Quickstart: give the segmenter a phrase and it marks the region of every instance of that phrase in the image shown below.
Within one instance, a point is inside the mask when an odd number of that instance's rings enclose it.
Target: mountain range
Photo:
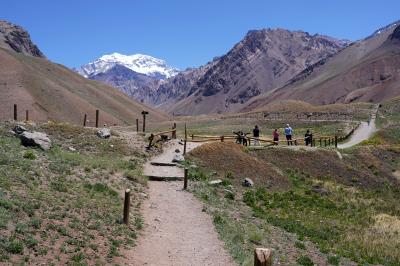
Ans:
[[[52,120],[81,124],[86,113],[89,121],[87,125],[94,126],[95,109],[100,110],[100,123],[121,125],[135,123],[135,119],[141,117],[142,110],[150,110],[149,120],[158,121],[168,119],[163,113],[139,103],[113,87],[94,81],[85,78],[65,67],[47,60],[44,55],[31,40],[27,31],[20,27],[6,21],[0,21],[0,118],[3,120],[12,118],[13,104],[17,104],[20,119],[24,118],[21,114],[29,110],[31,119],[36,122]]]

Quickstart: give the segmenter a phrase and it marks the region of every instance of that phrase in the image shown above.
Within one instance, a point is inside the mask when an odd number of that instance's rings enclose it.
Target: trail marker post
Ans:
[[[84,127],[86,127],[87,118],[87,114],[84,114],[83,128]]]
[[[186,153],[187,138],[187,127],[185,122],[184,131],[184,136],[185,134],[184,139],[184,146],[183,155],[187,154]]]
[[[338,146],[338,138],[339,137],[335,136],[335,148],[339,147]]]
[[[124,207],[123,218],[123,222],[127,225],[129,224],[129,220],[130,206],[130,189],[126,189],[125,192]]]
[[[188,168],[185,168],[184,171],[184,185],[183,189],[186,190],[187,190],[188,180]]]
[[[254,252],[254,266],[272,266],[272,252],[270,249],[262,248],[256,248]]]
[[[148,111],[144,111],[144,109],[141,113],[143,116],[143,132],[145,132],[146,124],[146,115],[150,113]]]
[[[16,122],[18,117],[17,116],[17,104],[14,104],[14,119]]]
[[[139,120],[137,117],[136,122],[136,132],[139,132]]]
[[[176,133],[176,126],[177,128],[176,123],[174,123],[172,129],[173,129],[172,134],[172,139],[176,139],[177,138]]]
[[[29,120],[29,110],[26,110],[26,117],[25,121],[28,122]]]
[[[97,108],[96,113],[95,127],[98,128],[99,120],[99,111]]]

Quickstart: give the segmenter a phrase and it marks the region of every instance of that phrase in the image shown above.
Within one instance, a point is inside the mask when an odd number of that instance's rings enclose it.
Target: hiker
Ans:
[[[237,134],[236,140],[236,144],[242,144],[242,138],[243,132],[241,131],[237,131],[239,132],[233,132],[236,136]]]
[[[293,145],[292,137],[293,133],[293,129],[291,128],[289,124],[287,124],[284,130],[284,133],[286,137],[288,147],[289,145]]]
[[[308,129],[305,135],[305,143],[307,147],[309,145],[312,146],[312,140],[313,136],[310,130]]]
[[[278,131],[278,129],[275,129],[273,132],[273,137],[274,145],[278,145],[279,141],[279,137],[280,135]]]
[[[257,146],[261,145],[260,144],[259,138],[260,134],[260,131],[257,125],[255,125],[255,129],[254,127],[253,131],[254,145]]]
[[[250,145],[250,139],[246,136],[251,133],[247,133],[241,132],[241,135],[242,143],[245,147],[246,146]]]

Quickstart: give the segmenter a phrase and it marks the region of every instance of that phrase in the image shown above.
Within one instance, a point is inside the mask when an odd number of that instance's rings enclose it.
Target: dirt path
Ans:
[[[143,203],[142,212],[145,223],[145,227],[143,233],[139,238],[137,245],[134,249],[127,251],[124,255],[126,258],[116,262],[123,265],[132,265],[136,266],[143,265],[180,265],[184,266],[189,265],[235,265],[231,257],[224,248],[222,241],[219,240],[218,235],[214,228],[211,217],[202,211],[203,206],[191,193],[182,190],[183,182],[179,181],[170,182],[156,181],[149,181],[149,198]],[[169,168],[152,165],[148,162],[145,166],[145,172],[153,174],[164,174],[167,176],[182,174],[181,169]],[[164,153],[152,160],[155,162],[170,162],[171,157],[178,144],[174,143],[167,148]],[[192,149],[196,145],[188,146],[188,150]]]
[[[348,142],[341,144],[337,145],[339,149],[343,149],[351,147],[356,145],[362,142],[363,141],[368,139],[377,131],[375,122],[378,109],[379,105],[376,105],[372,113],[371,114],[371,118],[369,122],[361,122],[361,123],[357,129],[356,129],[351,138]]]

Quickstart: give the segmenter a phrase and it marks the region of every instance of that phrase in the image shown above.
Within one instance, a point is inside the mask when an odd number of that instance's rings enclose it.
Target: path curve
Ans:
[[[370,120],[369,124],[368,122],[362,122],[352,135],[349,141],[338,145],[338,148],[341,149],[349,148],[358,144],[365,140],[369,139],[377,130],[375,121],[378,110],[379,105],[376,105],[371,114]]]
[[[131,265],[135,266],[150,265],[165,265],[184,266],[191,265],[195,266],[214,265],[236,265],[231,257],[225,249],[222,241],[218,238],[218,234],[215,230],[211,217],[203,211],[203,205],[194,197],[192,193],[182,190],[183,185],[183,181],[164,182],[166,181],[149,181],[149,198],[143,202],[142,212],[145,223],[145,227],[137,242],[137,246],[131,250],[126,251],[123,258],[119,259],[118,263],[122,265]],[[165,159],[170,157],[173,152],[178,146],[177,141],[166,149],[162,155],[156,157],[151,161],[165,161]],[[159,172],[158,170],[151,169],[152,165],[146,164],[147,169],[150,173]],[[166,175],[180,173],[178,170],[174,169]],[[194,145],[187,148],[189,150],[195,147]]]

